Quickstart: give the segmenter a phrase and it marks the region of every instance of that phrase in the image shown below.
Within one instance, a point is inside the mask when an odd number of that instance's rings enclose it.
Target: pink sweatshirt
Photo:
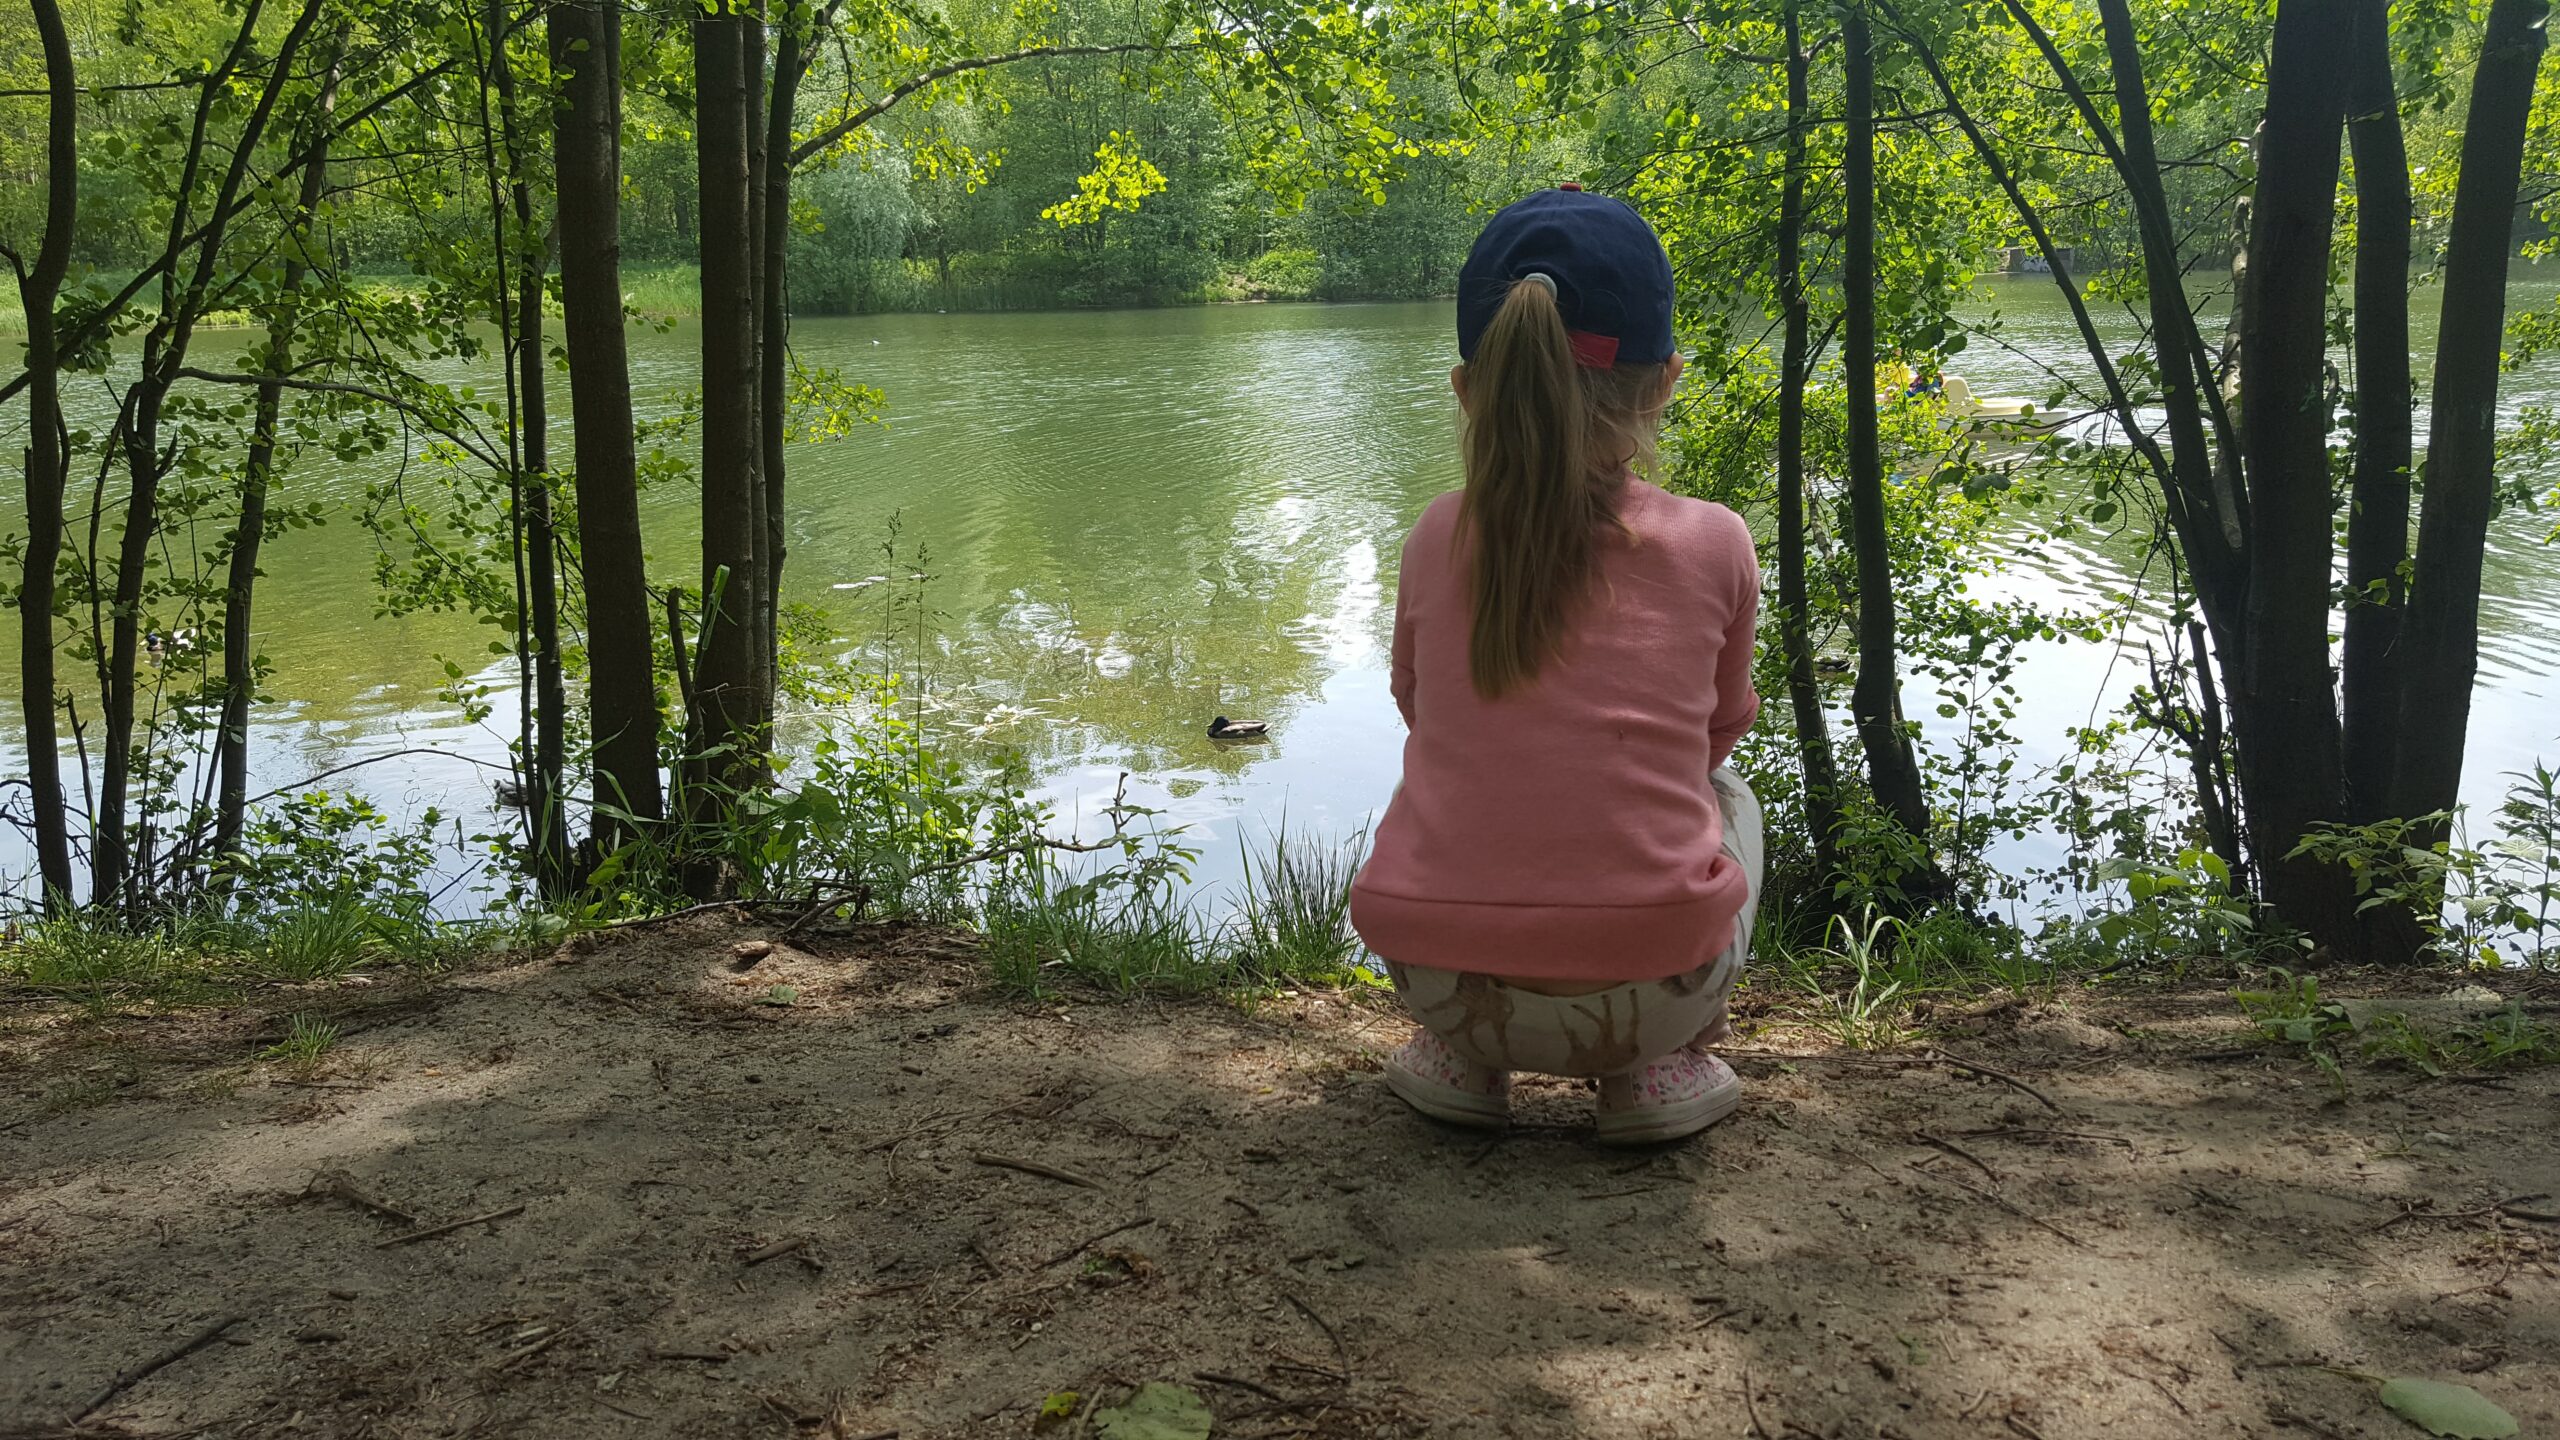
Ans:
[[[1408,726],[1403,782],[1378,826],[1373,852],[1352,889],[1354,927],[1376,954],[1406,965],[1548,980],[1620,982],[1666,977],[1707,965],[1727,944],[1746,894],[1744,873],[1721,849],[1720,814],[1709,779],[1754,721],[1759,705],[1750,678],[1760,577],[1752,540],[1736,513],[1629,478],[1617,506],[1634,539],[1604,531],[1596,591],[1532,683],[1488,702],[1470,679],[1471,553],[1453,545],[1461,496],[1443,493],[1427,507],[1403,549],[1393,640],[1392,692]]]

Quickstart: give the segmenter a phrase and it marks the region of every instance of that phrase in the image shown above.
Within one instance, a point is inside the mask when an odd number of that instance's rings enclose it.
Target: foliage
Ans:
[[[2457,813],[2388,819],[2362,826],[2324,825],[2305,837],[2297,851],[2343,867],[2353,876],[2361,911],[2396,905],[2413,911],[2439,951],[2462,962],[2493,967],[2507,962],[2499,942],[2512,941],[2523,960],[2546,963],[2560,930],[2554,902],[2560,902],[2560,775],[2539,763],[2529,772],[2516,772],[2499,813],[2501,831],[2483,847],[2468,845]]]
[[[261,1050],[261,1058],[280,1063],[297,1074],[306,1077],[314,1073],[339,1038],[338,1028],[333,1022],[311,1015],[298,1013],[289,1017],[287,1038]]]
[[[2342,1098],[2347,1093],[2343,1059],[2350,1054],[2397,1065],[2431,1078],[2560,1063],[2560,1034],[2530,1019],[2515,1000],[2474,1022],[2423,1026],[2404,1013],[2380,1006],[2325,998],[2317,977],[2273,967],[2265,989],[2236,991],[2235,998],[2263,1039],[2297,1050],[2319,1068]]]
[[[1285,816],[1264,846],[1245,848],[1242,890],[1224,941],[1240,978],[1338,985],[1376,984],[1381,978],[1349,925],[1350,889],[1367,852],[1365,833],[1330,844],[1291,833]]]

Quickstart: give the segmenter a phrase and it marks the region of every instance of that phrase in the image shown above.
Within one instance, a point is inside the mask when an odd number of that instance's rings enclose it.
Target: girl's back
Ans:
[[[1442,495],[1426,511],[1406,544],[1397,602],[1392,688],[1409,727],[1402,788],[1379,827],[1374,856],[1355,890],[1354,916],[1373,949],[1407,962],[1501,975],[1581,980],[1640,980],[1696,969],[1728,944],[1744,877],[1723,850],[1711,775],[1758,712],[1749,676],[1760,572],[1743,522],[1723,506],[1672,496],[1630,476],[1614,499],[1621,530],[1599,537],[1593,588],[1532,682],[1494,699],[1481,695],[1470,674],[1472,544],[1458,532],[1458,495]]]

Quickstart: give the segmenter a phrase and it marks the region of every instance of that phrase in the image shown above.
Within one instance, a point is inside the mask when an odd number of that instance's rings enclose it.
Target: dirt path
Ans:
[[[1654,1155],[1602,1152],[1585,1139],[1588,1092],[1567,1082],[1529,1084],[1514,1133],[1495,1142],[1431,1128],[1391,1100],[1372,1072],[1397,1023],[1379,1009],[1316,996],[1268,1006],[1002,1002],[986,995],[958,940],[892,929],[780,950],[741,975],[727,947],[747,932],[712,922],[417,989],[328,992],[345,1036],[311,1084],[248,1058],[283,1033],[271,1010],[82,1022],[38,1006],[0,1010],[0,1432],[54,1433],[121,1374],[236,1314],[220,1336],[113,1395],[81,1433],[225,1436],[1028,1436],[1044,1397],[1173,1380],[1210,1398],[1223,1436],[1738,1436],[1803,1437],[2416,1436],[2336,1367],[2470,1382],[2540,1435],[2560,1435],[2560,1227],[2483,1208],[2560,1186],[2560,1073],[2471,1086],[2361,1070],[2345,1105],[2300,1061],[2243,1054],[2230,1000],[2218,991],[2007,1008],[1941,1029],[1948,1049],[2042,1093],[1941,1064],[1739,1055],[1751,1099],[1710,1137]],[[414,1243],[385,1244],[416,1228],[496,1214]],[[1760,1050],[1805,1047],[1770,1029]]]

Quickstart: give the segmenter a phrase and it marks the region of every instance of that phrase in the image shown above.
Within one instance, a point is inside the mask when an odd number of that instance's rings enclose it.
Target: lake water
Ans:
[[[922,545],[937,629],[928,715],[946,734],[1023,748],[1066,824],[1093,834],[1119,774],[1202,848],[1204,881],[1233,878],[1240,837],[1276,826],[1347,836],[1365,825],[1395,785],[1402,734],[1384,672],[1401,535],[1431,496],[1458,483],[1446,305],[1212,307],[1155,311],[808,319],[793,329],[800,353],[886,393],[886,424],[792,456],[788,598],[830,608],[855,638],[876,634],[884,587]],[[398,813],[433,804],[481,829],[493,821],[489,774],[467,760],[504,760],[512,711],[470,726],[436,698],[443,654],[480,669],[493,632],[454,615],[376,618],[371,543],[346,517],[367,475],[309,467],[287,481],[292,498],[330,502],[333,523],[271,544],[259,602],[261,645],[276,666],[252,745],[261,788],[397,749],[431,749],[346,776]],[[2496,799],[2502,772],[2560,752],[2560,558],[2541,544],[2548,516],[2506,519],[2492,541],[2482,674],[2465,792],[2476,806]],[[2114,705],[2140,671],[2108,648],[2064,643],[2034,650],[2016,727],[2038,763],[2058,754],[2064,730]],[[1954,367],[1981,393],[2045,393],[2041,368],[2080,369],[2078,344],[2047,282],[1995,283],[2006,346],[1977,343]],[[2003,592],[2096,607],[2132,589],[2133,541],[2034,539],[2029,519],[1986,584]],[[692,493],[670,487],[645,501],[653,571],[690,579],[699,517]],[[634,335],[635,382],[644,404],[668,405],[697,374],[691,331]],[[1213,713],[1272,720],[1270,744],[1222,749],[1203,734]],[[2550,361],[2507,382],[2507,408],[2560,396],[2560,371]],[[0,720],[0,771],[19,773],[15,703]],[[2549,304],[2560,283],[2542,276],[2518,284],[2515,304]],[[31,868],[15,834],[0,841],[0,878]],[[0,691],[16,697],[15,645],[0,656]],[[883,560],[893,521],[906,556]],[[245,337],[215,336],[206,350],[238,349]]]

